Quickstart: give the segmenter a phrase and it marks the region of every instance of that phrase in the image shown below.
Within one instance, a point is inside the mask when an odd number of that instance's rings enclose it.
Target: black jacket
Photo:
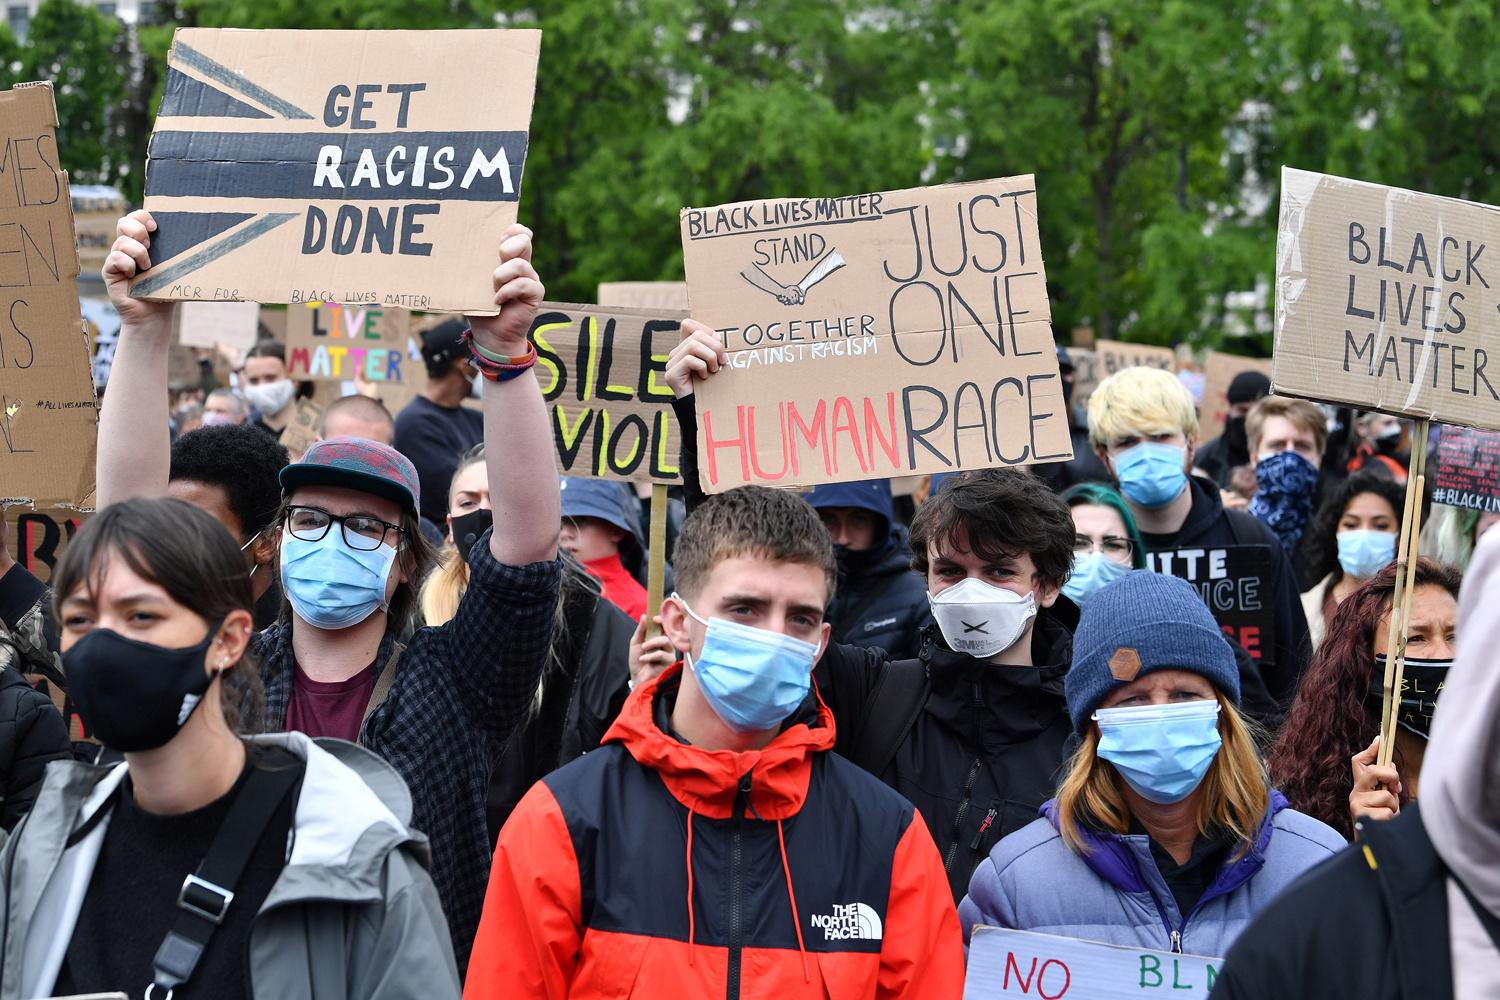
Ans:
[[[600,596],[597,582],[569,561],[565,562],[562,619],[542,685],[542,699],[528,720],[514,731],[493,771],[488,792],[487,811],[491,841],[496,839],[507,818],[531,786],[553,771],[597,747],[629,694],[629,644],[636,625],[625,612]]]
[[[72,748],[62,716],[47,696],[33,688],[19,671],[5,662],[15,651],[1,638],[0,663],[4,667],[0,672],[0,827],[10,832],[32,806],[42,786],[46,767],[51,761],[70,759]]]
[[[1284,705],[1289,703],[1310,657],[1311,645],[1308,626],[1302,605],[1298,574],[1275,536],[1257,519],[1247,513],[1225,510],[1218,489],[1208,480],[1195,477],[1189,481],[1193,495],[1191,510],[1181,529],[1173,534],[1141,533],[1149,554],[1192,546],[1213,547],[1265,544],[1271,554],[1271,601],[1275,627],[1274,664],[1263,664],[1261,672],[1266,688],[1274,699]]]
[[[1235,469],[1249,464],[1249,455],[1242,448],[1238,452],[1232,448],[1225,436],[1221,435],[1201,445],[1195,450],[1193,464],[1221,488],[1225,489],[1229,488],[1231,476]]]
[[[880,778],[918,807],[941,853],[955,902],[963,898],[973,871],[999,839],[1036,819],[1041,803],[1051,796],[1070,741],[1071,726],[1063,694],[1063,679],[1071,660],[1072,634],[1055,616],[1042,612],[1033,631],[1033,668],[999,666],[948,650],[935,626],[924,629],[920,658],[929,680],[926,703]],[[879,651],[831,645],[814,670],[820,693],[835,715],[839,752],[848,755],[862,728],[870,694],[889,660]]]
[[[882,649],[898,660],[917,656],[919,631],[932,622],[925,583],[912,569],[907,530],[903,525],[893,525],[884,544],[867,551],[842,553],[839,560],[840,578],[837,590],[827,612],[835,642]]]
[[[1217,980],[1210,1000],[1260,1000],[1264,998],[1317,997],[1323,1000],[1442,1000],[1453,995],[1445,866],[1434,850],[1414,804],[1393,821],[1361,823],[1362,842],[1309,872],[1258,916],[1235,943]]]

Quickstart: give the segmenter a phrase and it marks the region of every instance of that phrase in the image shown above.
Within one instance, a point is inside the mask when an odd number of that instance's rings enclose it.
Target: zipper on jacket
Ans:
[[[984,836],[993,823],[997,816],[998,812],[998,805],[992,805],[987,812],[974,838],[970,844],[970,850],[975,851],[979,850]]]
[[[1175,929],[1171,931],[1170,938],[1171,943],[1170,952],[1179,954],[1182,953],[1181,932]]]
[[[951,876],[961,840],[961,828],[971,801],[973,787],[983,762],[982,758],[976,757],[969,772],[955,817],[952,841],[944,859],[945,871]]]
[[[749,772],[741,778],[734,802],[730,845],[729,906],[727,923],[728,933],[728,961],[726,991],[726,1000],[739,1000],[741,991],[741,965],[743,941],[743,837],[744,815],[748,805],[751,788],[751,778]]]

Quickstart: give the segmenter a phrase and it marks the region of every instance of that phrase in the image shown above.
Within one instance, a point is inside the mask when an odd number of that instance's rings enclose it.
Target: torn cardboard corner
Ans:
[[[599,304],[605,306],[615,306],[634,309],[687,311],[689,307],[686,282],[650,281],[646,282],[603,282],[598,285],[597,294]]]
[[[11,320],[0,330],[0,498],[41,507],[92,507],[95,494],[95,440],[97,415],[88,339],[84,331],[77,284],[79,269],[67,175],[63,172],[56,137],[56,112],[51,84],[25,84],[0,94],[0,127],[4,132],[7,169],[0,178],[0,225],[13,232],[12,251],[0,255],[0,311]]]
[[[730,356],[729,368],[697,390],[701,484],[711,493],[750,483],[792,487],[1067,460],[1072,454],[1038,231],[1034,178],[1026,177],[822,199],[786,199],[682,210],[681,230],[692,315],[720,332]]]
[[[150,248],[152,267],[132,281],[132,295],[150,299],[255,301],[263,303],[335,302],[353,305],[494,314],[492,276],[503,231],[517,219],[541,33],[529,30],[312,31],[181,28],[174,35],[162,103],[148,151],[145,206],[159,223]]]
[[[1200,412],[1199,441],[1207,442],[1222,435],[1229,415],[1228,391],[1233,380],[1243,372],[1254,371],[1262,373],[1269,379],[1272,373],[1272,362],[1268,359],[1257,359],[1215,351],[1208,353],[1204,366],[1204,389]]]
[[[547,403],[557,451],[559,471],[564,475],[679,484],[680,431],[672,405],[674,394],[664,379],[669,353],[679,340],[684,311],[637,309],[543,302],[534,321],[530,335],[538,355],[536,373]]]
[[[1492,206],[1283,167],[1278,233],[1273,391],[1365,409],[1489,429],[1500,429],[1500,212]]]
[[[293,380],[340,382],[368,381],[373,383],[397,385],[408,383],[422,373],[420,355],[413,340],[410,314],[407,310],[327,304],[289,306],[286,314],[287,372]]]

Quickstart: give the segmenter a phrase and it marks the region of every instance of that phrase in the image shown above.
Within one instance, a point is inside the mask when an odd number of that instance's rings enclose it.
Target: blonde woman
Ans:
[[[1043,806],[1042,818],[1000,841],[974,875],[959,913],[966,935],[981,924],[1210,956],[1223,956],[1244,927],[1290,882],[1346,845],[1327,825],[1288,808],[1284,796],[1270,787],[1246,722],[1239,713],[1239,677],[1234,655],[1206,607],[1189,584],[1175,578],[1135,570],[1097,592],[1084,607],[1065,688],[1069,712],[1081,738],[1055,798]]]
[[[549,662],[539,682],[530,717],[512,737],[494,771],[488,793],[488,820],[492,841],[518,801],[536,780],[597,746],[628,695],[630,642],[636,622],[601,596],[600,585],[574,560],[563,552],[564,570]],[[491,528],[493,522],[483,444],[461,457],[448,492],[447,541],[439,567],[426,580],[419,595],[422,616],[426,625],[440,625],[454,616],[468,583],[468,552]]]

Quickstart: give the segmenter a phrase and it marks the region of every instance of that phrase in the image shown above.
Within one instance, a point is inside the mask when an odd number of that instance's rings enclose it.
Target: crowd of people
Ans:
[[[649,500],[622,483],[560,476],[528,333],[544,293],[524,226],[506,231],[493,275],[495,315],[443,321],[422,335],[427,388],[397,413],[359,393],[326,407],[315,444],[293,457],[281,443],[300,393],[274,340],[248,351],[230,387],[174,407],[166,379],[174,306],[129,297],[129,279],[147,267],[155,220],[142,211],[122,219],[103,276],[123,322],[98,426],[98,511],[71,540],[46,586],[0,548],[0,914],[0,1000],[117,991],[135,997],[735,997],[959,998],[972,930],[985,925],[1223,959],[1214,996],[1483,997],[1500,984],[1500,802],[1495,674],[1487,664],[1500,550],[1487,516],[1424,505],[1391,764],[1382,764],[1379,737],[1412,429],[1394,418],[1277,397],[1255,371],[1233,379],[1223,435],[1200,442],[1200,402],[1172,372],[1128,367],[1073,401],[1071,365],[1060,351],[1076,456],[1054,466],[963,471],[894,494],[886,480],[826,484],[802,495],[750,485],[709,497],[699,488],[694,394],[707,379],[734,378],[719,334],[689,319],[665,368],[683,444],[664,553],[649,552]],[[653,555],[667,566],[667,597],[651,607],[645,585]]]

